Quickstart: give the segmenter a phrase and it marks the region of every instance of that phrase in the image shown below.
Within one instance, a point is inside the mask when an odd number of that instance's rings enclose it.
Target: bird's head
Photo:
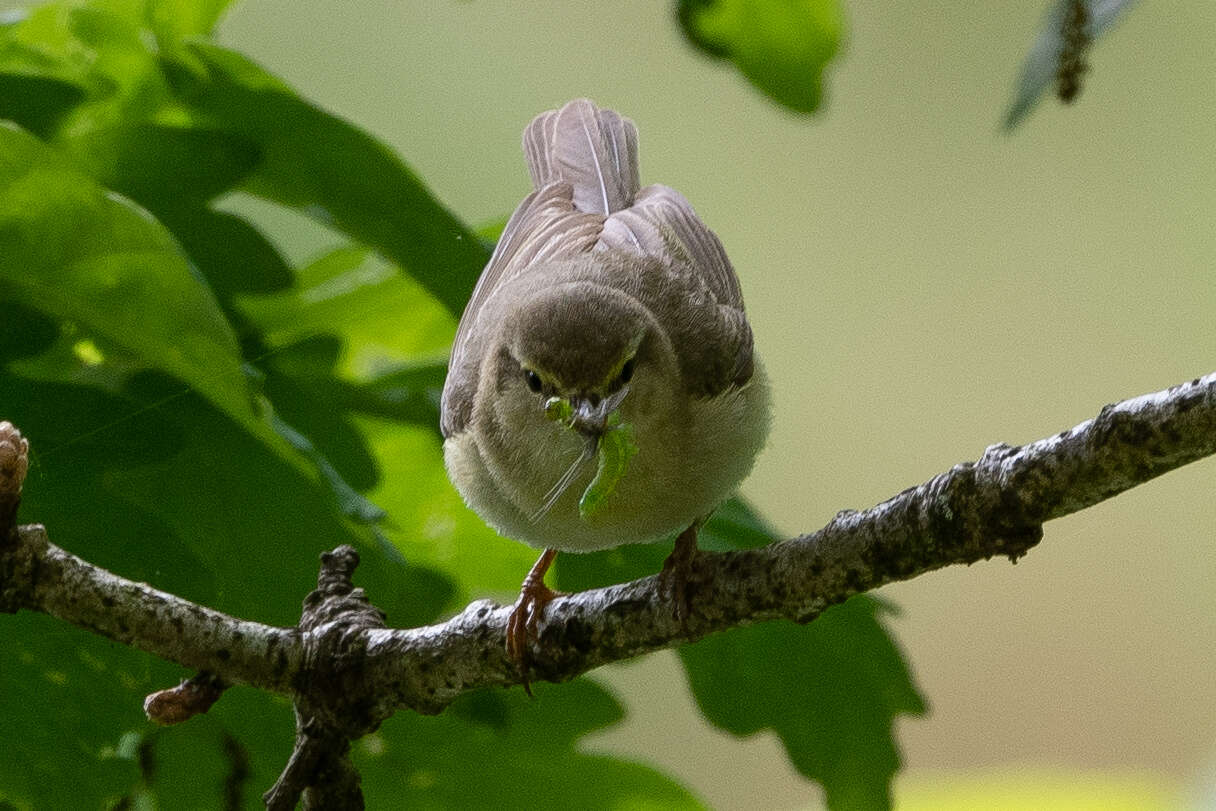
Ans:
[[[499,410],[519,411],[563,424],[594,442],[606,431],[612,414],[627,405],[631,414],[644,419],[656,388],[671,389],[672,363],[668,362],[669,346],[657,337],[653,317],[633,299],[611,288],[584,282],[553,285],[522,300],[504,318],[494,372]]]

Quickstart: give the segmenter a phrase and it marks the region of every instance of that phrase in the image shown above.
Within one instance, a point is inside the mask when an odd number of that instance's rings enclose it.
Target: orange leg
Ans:
[[[690,610],[686,587],[694,560],[698,554],[697,538],[699,531],[706,519],[702,518],[693,523],[677,537],[674,549],[665,561],[660,574],[660,588],[672,601],[676,618],[682,623],[686,620]]]
[[[506,635],[506,648],[508,656],[518,665],[523,681],[524,688],[528,695],[532,694],[527,676],[528,662],[527,644],[529,637],[535,639],[538,631],[538,624],[547,603],[562,594],[547,587],[544,583],[544,578],[557,553],[557,549],[546,549],[531,569],[521,585],[520,596],[508,620]]]

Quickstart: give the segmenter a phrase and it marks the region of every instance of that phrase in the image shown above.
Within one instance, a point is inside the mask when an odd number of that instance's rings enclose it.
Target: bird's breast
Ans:
[[[553,423],[536,424],[507,434],[480,423],[445,442],[445,457],[449,473],[468,505],[501,534],[539,548],[581,552],[662,539],[681,530],[728,498],[748,472],[767,434],[769,418],[768,387],[760,368],[748,385],[712,398],[656,409],[622,409],[623,420],[631,421],[636,452],[612,491],[588,517],[580,514],[578,503],[596,475],[598,459],[584,459],[585,438]],[[554,498],[553,489],[575,466],[564,490]]]

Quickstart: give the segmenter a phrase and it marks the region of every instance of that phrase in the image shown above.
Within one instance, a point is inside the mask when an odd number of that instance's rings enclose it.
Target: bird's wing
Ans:
[[[488,338],[487,331],[474,328],[486,303],[504,283],[549,261],[578,255],[591,249],[603,228],[603,216],[578,212],[573,201],[573,187],[567,182],[556,182],[536,190],[522,201],[507,223],[489,262],[479,279],[461,317],[453,344],[448,373],[441,402],[441,431],[445,437],[464,430],[470,417],[477,383],[478,364],[482,355],[478,342]]]
[[[669,325],[687,379],[697,394],[714,395],[732,386],[739,386],[750,380],[754,366],[752,334],[744,313],[742,292],[735,273],[718,238],[698,217],[688,202],[677,190],[655,184],[640,191],[631,207],[610,214],[592,250],[632,253],[657,259],[672,271],[667,282],[680,288],[685,300],[680,310],[688,316]]]
[[[719,304],[743,309],[742,292],[735,273],[718,238],[699,218],[686,198],[676,190],[663,185],[651,185],[637,195],[633,206],[607,217],[595,250],[615,250],[656,257],[669,265],[689,267],[694,278],[703,285]]]

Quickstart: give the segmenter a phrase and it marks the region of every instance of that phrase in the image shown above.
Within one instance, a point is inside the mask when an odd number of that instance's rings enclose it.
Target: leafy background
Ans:
[[[756,75],[754,8],[793,8],[828,34],[769,62],[802,70],[828,54],[843,17],[828,4],[686,3],[679,9],[637,2],[572,13],[565,4],[431,4],[254,0],[230,8],[212,43],[181,39],[208,30],[224,3],[115,0],[48,6],[3,30],[1,113],[29,131],[0,130],[0,416],[17,420],[38,448],[22,516],[51,524],[57,542],[116,571],[248,617],[290,623],[315,574],[315,553],[345,539],[364,551],[360,580],[397,625],[426,622],[481,594],[509,598],[531,561],[532,551],[495,537],[461,506],[441,471],[433,410],[455,317],[490,245],[470,224],[501,221],[526,187],[517,132],[534,112],[585,94],[634,116],[643,132],[643,176],[681,187],[732,250],[778,398],[775,437],[744,492],[785,532],[814,528],[843,506],[866,506],[996,442],[1027,440],[1088,417],[1097,404],[1209,372],[1215,346],[1212,124],[1211,10],[1161,4],[1135,12],[1096,48],[1090,84],[1076,110],[1042,109],[1012,138],[995,132],[1041,10],[979,4],[849,5],[846,57],[821,85]],[[1045,545],[1015,568],[994,563],[887,589],[902,611],[897,635],[935,714],[897,729],[909,769],[896,796],[936,808],[984,778],[989,793],[1068,795],[1082,773],[1087,796],[1152,803],[1202,790],[1215,736],[1210,461],[1051,528]],[[477,694],[437,719],[399,716],[358,746],[371,805],[558,804],[580,795],[607,805],[803,805],[825,794],[838,807],[882,806],[896,758],[892,719],[920,709],[882,602],[857,600],[805,628],[777,624],[727,635],[520,699],[518,691]],[[149,730],[137,699],[181,676],[176,669],[36,616],[0,621],[0,709],[22,744],[0,767],[0,796],[22,807],[89,807],[126,798],[172,808],[217,807],[228,790],[253,803],[286,758],[291,714],[283,702],[235,689],[206,717],[177,730]],[[662,548],[561,560],[559,583],[574,588],[656,569]],[[772,532],[738,504],[719,516],[711,544],[758,544]],[[751,89],[727,63],[794,110],[827,100],[817,119],[798,118]]]

